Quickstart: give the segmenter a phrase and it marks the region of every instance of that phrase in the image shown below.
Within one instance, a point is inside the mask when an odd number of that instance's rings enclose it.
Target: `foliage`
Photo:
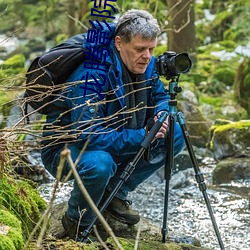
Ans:
[[[233,94],[232,91],[226,91],[226,92],[220,95],[216,96],[212,96],[204,93],[200,93],[199,96],[199,102],[201,110],[205,109],[206,117],[209,120],[213,121],[219,119],[225,119],[225,117],[229,120],[233,121],[237,121],[245,119],[248,119],[248,115],[245,109],[240,106],[235,99]],[[209,107],[211,108],[210,112],[208,112]]]
[[[39,219],[40,217],[40,211],[45,209],[46,205],[44,200],[40,197],[38,193],[27,181],[15,179],[8,175],[2,174],[0,181],[0,207],[3,207],[7,209],[19,219],[22,223],[22,228],[25,239],[28,235],[33,229],[35,224]]]
[[[218,80],[219,82],[223,83],[227,86],[232,86],[234,82],[235,74],[235,73],[234,69],[230,69],[229,67],[221,67],[214,70],[213,75],[214,79]]]
[[[249,13],[250,7],[250,2],[246,0],[242,0],[236,1],[232,0],[226,1],[217,0],[215,1],[205,0],[200,4],[196,4],[196,13],[198,13],[198,20],[202,20],[197,23],[198,36],[199,42],[207,43],[225,40],[231,40],[239,44],[244,45],[249,42],[250,32],[249,27],[245,24],[250,22],[250,17]],[[207,15],[204,15],[204,10],[210,11],[210,16],[208,19]]]
[[[8,83],[8,86],[13,85],[21,85],[23,82],[23,77],[22,79],[23,74],[21,74],[25,72],[24,64],[25,66],[25,59],[24,55],[20,54],[16,54],[4,61],[1,66],[2,70],[0,72],[0,85],[7,85]]]
[[[250,116],[249,92],[250,94],[250,59],[248,58],[246,58],[241,64],[239,68],[238,69],[237,76],[235,80],[235,95],[238,101],[241,105],[243,107],[247,110],[247,111]]]

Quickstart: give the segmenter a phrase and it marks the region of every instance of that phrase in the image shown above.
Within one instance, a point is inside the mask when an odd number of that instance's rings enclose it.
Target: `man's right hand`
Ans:
[[[155,139],[164,138],[165,138],[166,134],[169,130],[169,122],[168,115],[167,117],[163,123],[161,127],[157,133],[155,137]],[[158,113],[154,118],[155,122],[157,121],[160,116],[162,112],[162,111]]]

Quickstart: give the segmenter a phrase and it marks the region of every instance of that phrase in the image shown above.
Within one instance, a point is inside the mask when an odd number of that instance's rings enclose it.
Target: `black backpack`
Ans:
[[[84,54],[83,41],[85,37],[85,34],[80,34],[70,38],[61,44],[53,48],[41,56],[36,58],[31,64],[26,74],[26,89],[24,94],[25,106],[25,113],[27,114],[28,105],[30,105],[33,109],[42,114],[46,114],[49,112],[52,102],[53,104],[54,97],[58,96],[58,92],[62,87],[66,80],[77,67],[83,62],[84,58]]]

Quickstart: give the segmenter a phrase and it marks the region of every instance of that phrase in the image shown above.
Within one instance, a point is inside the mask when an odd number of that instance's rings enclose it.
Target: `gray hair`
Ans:
[[[126,43],[130,42],[135,35],[139,35],[143,38],[148,40],[152,40],[156,38],[159,34],[160,33],[160,29],[157,20],[148,12],[144,10],[137,10],[133,9],[126,12],[122,15],[118,21],[116,28],[116,36],[120,36]]]

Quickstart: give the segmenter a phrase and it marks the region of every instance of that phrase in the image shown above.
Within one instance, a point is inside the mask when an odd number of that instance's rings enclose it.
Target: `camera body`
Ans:
[[[156,66],[157,72],[160,76],[165,76],[168,80],[178,76],[182,73],[187,73],[190,69],[192,65],[192,62],[190,58],[187,53],[183,53],[177,54],[173,51],[169,51],[165,52],[157,58],[156,62]]]

